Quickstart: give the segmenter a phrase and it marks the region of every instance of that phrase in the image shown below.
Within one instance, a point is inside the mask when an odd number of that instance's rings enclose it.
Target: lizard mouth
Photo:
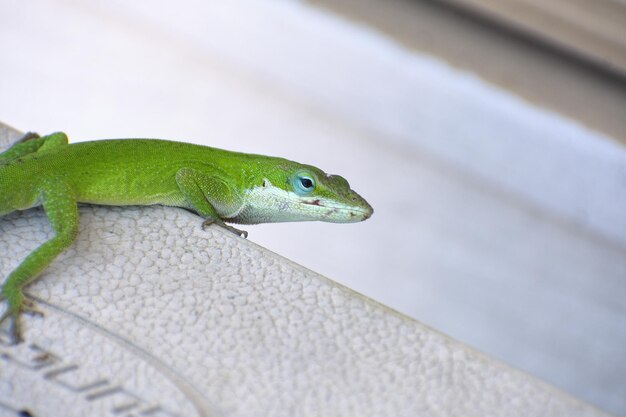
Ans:
[[[328,221],[347,222],[356,222],[366,220],[373,214],[373,209],[369,204],[365,203],[365,207],[357,206],[341,206],[324,204],[319,198],[314,200],[306,201],[302,201],[303,204],[315,206],[327,209],[329,210],[324,214],[324,218]]]

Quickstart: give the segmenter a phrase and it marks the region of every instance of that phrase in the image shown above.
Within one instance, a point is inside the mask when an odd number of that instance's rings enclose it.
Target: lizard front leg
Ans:
[[[220,213],[226,213],[235,211],[239,209],[243,203],[241,197],[234,188],[230,186],[223,180],[216,176],[207,175],[193,168],[181,168],[176,175],[176,180],[179,187],[190,207],[206,220],[203,223],[203,228],[211,224],[215,224],[245,238],[248,234],[246,231],[240,230],[226,224],[221,218]]]
[[[30,283],[37,279],[39,275],[55,258],[69,247],[74,242],[78,229],[78,213],[76,197],[70,187],[62,181],[52,179],[44,182],[41,188],[41,197],[47,217],[55,233],[54,237],[44,243],[28,255],[22,262],[7,278],[0,292],[0,299],[5,300],[7,307],[4,313],[0,318],[0,324],[7,319],[11,319],[11,335],[15,343],[21,342],[20,313],[28,311],[35,311],[25,297],[23,293],[23,288]]]

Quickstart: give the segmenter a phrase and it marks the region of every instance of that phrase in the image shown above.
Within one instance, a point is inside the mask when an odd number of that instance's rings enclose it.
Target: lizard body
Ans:
[[[22,289],[34,280],[53,260],[74,242],[78,229],[78,203],[121,206],[158,204],[186,208],[204,218],[203,227],[214,223],[244,237],[248,234],[225,223],[250,224],[291,221],[357,222],[369,218],[373,212],[371,206],[351,188],[343,177],[327,174],[315,167],[275,157],[234,152],[193,144],[152,139],[117,139],[69,144],[66,134],[60,132],[41,137],[29,133],[0,155],[0,216],[42,205],[56,235],[34,250],[6,279],[0,293],[0,299],[6,302],[7,308],[0,321],[11,319],[11,330],[15,342],[20,340],[19,315],[25,311],[35,311],[25,298]]]

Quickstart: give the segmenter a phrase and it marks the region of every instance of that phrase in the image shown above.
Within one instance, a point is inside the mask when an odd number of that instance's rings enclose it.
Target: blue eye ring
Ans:
[[[304,172],[300,172],[293,177],[292,184],[293,189],[296,194],[303,196],[309,195],[315,190],[316,184],[315,180],[311,174]]]

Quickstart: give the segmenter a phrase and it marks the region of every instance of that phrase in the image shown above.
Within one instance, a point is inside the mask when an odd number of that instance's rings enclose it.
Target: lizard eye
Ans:
[[[314,191],[315,187],[315,182],[313,178],[306,174],[302,173],[295,176],[292,182],[293,188],[296,194],[301,195],[309,195]]]

